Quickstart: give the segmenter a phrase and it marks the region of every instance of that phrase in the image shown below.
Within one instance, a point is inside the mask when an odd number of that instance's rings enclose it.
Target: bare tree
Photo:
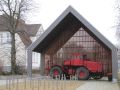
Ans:
[[[116,14],[116,18],[117,16],[116,20],[117,18],[115,27],[116,29],[116,35],[118,40],[120,40],[120,0],[116,0],[115,8]]]
[[[1,15],[2,13],[5,20],[2,24],[0,24],[1,25],[3,26],[4,25],[6,31],[8,31],[11,35],[11,70],[12,74],[15,74],[16,62],[16,49],[15,38],[15,34],[16,34],[18,29],[20,25],[21,24],[20,19],[22,19],[26,12],[26,11],[30,10],[31,2],[31,0],[0,0],[0,9]]]

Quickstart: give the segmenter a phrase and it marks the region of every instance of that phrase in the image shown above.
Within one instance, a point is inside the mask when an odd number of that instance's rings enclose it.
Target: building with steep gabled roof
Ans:
[[[42,31],[43,31],[43,28],[41,24],[26,24],[24,20],[19,20],[18,29],[17,27],[15,38],[16,38],[16,42],[17,58],[17,63],[21,64],[22,66],[26,67],[26,48],[40,36]],[[6,20],[4,15],[0,15],[0,62],[2,63],[3,71],[10,71],[10,51],[11,43],[10,45],[11,41],[11,36],[7,29],[8,29],[9,25],[7,24],[9,24]],[[36,53],[32,53],[35,55],[33,56],[33,67],[35,67],[39,68],[39,60],[36,60],[37,58],[39,59],[40,57],[40,55]],[[36,57],[34,57],[34,56],[38,56]]]
[[[27,51],[28,55],[28,73],[30,77],[32,74],[31,69],[32,71],[32,59],[31,61],[32,55],[32,51],[37,52],[41,54],[41,74],[44,75],[47,73],[48,74],[47,70],[45,69],[49,67],[48,65],[48,61],[56,64],[62,65],[62,62],[60,61],[64,61],[67,58],[71,57],[70,55],[73,53],[85,53],[90,60],[100,61],[104,63],[104,74],[106,77],[107,73],[112,73],[113,81],[117,81],[118,64],[117,57],[117,48],[108,40],[95,28],[82,16],[74,9],[70,6],[58,17],[38,39],[28,47]],[[52,66],[50,63],[50,67]]]

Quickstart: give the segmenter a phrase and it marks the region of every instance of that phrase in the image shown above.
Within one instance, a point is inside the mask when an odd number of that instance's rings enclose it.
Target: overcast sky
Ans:
[[[116,44],[116,40],[114,32],[114,28],[112,28],[115,24],[115,10],[114,12],[115,2],[117,0],[34,0],[36,4],[37,9],[31,14],[29,14],[29,23],[38,23],[42,24],[44,29],[46,30],[56,19],[66,8],[70,5],[75,9],[86,19],[96,28],[107,38],[111,41],[112,41],[112,43]]]

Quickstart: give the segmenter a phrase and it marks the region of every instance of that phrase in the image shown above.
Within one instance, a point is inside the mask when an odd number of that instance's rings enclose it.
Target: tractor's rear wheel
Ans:
[[[61,77],[63,73],[62,69],[60,68],[62,67],[56,66],[55,66],[51,68],[50,71],[50,76],[53,76],[51,77],[56,78],[58,75],[61,79]]]
[[[81,67],[77,69],[76,72],[77,78],[80,80],[88,80],[89,78],[89,73],[88,69],[84,68],[85,67]]]

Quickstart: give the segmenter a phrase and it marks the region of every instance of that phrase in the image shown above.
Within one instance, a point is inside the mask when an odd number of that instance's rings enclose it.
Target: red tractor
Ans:
[[[92,78],[97,79],[99,79],[103,77],[103,64],[101,62],[97,62],[88,60],[86,55],[82,55],[78,54],[73,56],[76,56],[77,58],[72,59],[68,60],[64,60],[63,65],[59,66],[61,65],[53,65],[50,69],[49,73],[51,74],[49,75],[53,75],[53,77],[57,76],[58,75],[62,76],[62,74],[65,74],[68,79],[70,76],[71,75],[76,75],[79,80],[86,80],[92,77]]]

